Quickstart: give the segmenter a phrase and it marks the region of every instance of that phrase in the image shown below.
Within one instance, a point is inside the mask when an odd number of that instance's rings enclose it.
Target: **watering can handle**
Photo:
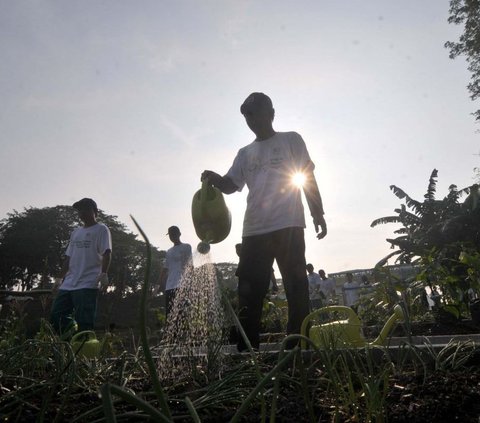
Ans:
[[[87,331],[83,331],[79,332],[72,337],[70,341],[72,343],[76,341],[76,339],[81,337],[82,336],[88,335],[88,336],[87,340],[96,338],[96,335],[94,331],[88,330]]]

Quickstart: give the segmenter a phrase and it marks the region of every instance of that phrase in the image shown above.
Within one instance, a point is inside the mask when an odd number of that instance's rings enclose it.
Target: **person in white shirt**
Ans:
[[[353,274],[349,272],[346,274],[347,280],[343,285],[344,297],[344,305],[351,307],[356,311],[356,304],[359,298],[359,290],[360,286],[359,286],[358,282],[354,281]]]
[[[322,268],[319,271],[319,276],[321,280],[320,285],[320,289],[325,299],[325,303],[327,304],[335,302],[336,292],[336,282],[332,279],[327,277],[325,272]]]
[[[160,286],[162,290],[165,290],[166,302],[166,317],[168,320],[168,315],[171,313],[176,294],[183,280],[189,276],[189,273],[192,269],[192,249],[190,244],[182,243],[180,239],[181,234],[180,229],[176,226],[170,226],[168,230],[167,234],[174,245],[167,251],[165,261],[160,274]]]
[[[107,274],[111,259],[112,244],[110,231],[105,224],[96,221],[98,210],[96,202],[89,198],[84,198],[73,204],[83,225],[72,232],[65,256],[60,276],[56,281],[56,287],[60,285],[52,307],[50,320],[57,333],[65,333],[76,322],[79,331],[93,330],[96,314],[98,288],[106,289],[108,285],[108,278]]]
[[[320,289],[321,280],[318,273],[314,272],[314,268],[312,264],[308,263],[306,267],[307,271],[307,275],[309,287],[310,306],[312,311],[319,308],[323,307],[323,302],[322,293]]]
[[[280,270],[288,304],[287,334],[300,333],[301,324],[309,312],[308,282],[306,277],[305,244],[304,236],[305,220],[301,194],[302,187],[306,197],[318,239],[325,238],[327,231],[322,202],[314,174],[314,166],[302,137],[297,132],[277,132],[272,128],[275,112],[270,98],[263,93],[256,92],[249,95],[239,109],[248,126],[255,135],[254,141],[239,150],[228,173],[223,176],[206,169],[201,176],[202,181],[206,180],[225,194],[241,191],[246,184],[249,190],[243,228],[242,249],[238,269],[239,319],[252,347],[258,348],[263,301],[268,291],[272,266],[275,259]],[[248,349],[242,337],[237,345],[239,352]],[[304,177],[303,186],[294,183],[296,174]],[[292,348],[296,343],[289,343],[286,348]]]

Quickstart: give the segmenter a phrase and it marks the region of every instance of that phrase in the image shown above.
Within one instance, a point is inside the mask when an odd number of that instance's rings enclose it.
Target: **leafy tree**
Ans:
[[[448,195],[441,200],[436,200],[436,180],[438,172],[434,169],[431,175],[423,203],[415,200],[399,188],[393,185],[390,187],[396,196],[406,202],[394,211],[398,214],[373,220],[371,227],[387,223],[399,223],[403,226],[396,231],[397,238],[387,240],[396,250],[383,259],[377,266],[383,266],[389,258],[396,256],[399,263],[418,263],[423,271],[419,276],[425,286],[439,285],[443,294],[444,308],[451,307],[448,311],[457,310],[454,314],[458,317],[461,311],[466,309],[467,301],[466,293],[469,288],[478,289],[480,284],[471,274],[480,271],[472,266],[472,260],[468,261],[464,257],[476,257],[480,252],[480,190],[477,183],[459,191],[455,185],[450,185]],[[469,194],[461,204],[460,197]]]
[[[464,24],[464,31],[457,42],[448,41],[445,45],[450,51],[450,58],[455,58],[462,55],[465,56],[468,64],[468,69],[471,73],[471,81],[467,87],[471,95],[471,99],[476,101],[480,96],[480,0],[450,0],[450,16],[447,22],[459,25]],[[473,113],[478,122],[480,119],[480,109]]]
[[[441,214],[445,214],[449,210],[456,207],[457,203],[455,198],[456,186],[450,186],[451,194],[448,198],[449,207],[445,208],[435,199],[437,171],[435,168],[430,177],[427,192],[424,196],[425,200],[423,202],[413,199],[404,190],[392,184],[390,188],[399,199],[405,200],[405,204],[401,204],[400,207],[394,210],[397,214],[396,216],[389,216],[377,219],[371,223],[371,228],[380,224],[393,223],[400,223],[402,227],[394,232],[399,235],[397,238],[386,240],[391,244],[391,248],[397,248],[397,250],[389,255],[385,260],[398,254],[397,261],[401,263],[410,263],[413,259],[422,255],[425,251],[431,248],[432,240],[437,237],[434,230],[441,219]]]
[[[0,286],[7,289],[18,285],[23,290],[47,286],[53,277],[59,273],[70,235],[73,229],[80,224],[76,211],[70,206],[59,205],[54,207],[36,208],[30,207],[21,212],[15,211],[0,221]],[[144,274],[145,254],[145,245],[143,241],[137,240],[135,235],[127,231],[125,225],[119,222],[115,216],[108,215],[99,210],[98,220],[106,224],[111,229],[113,248],[111,266],[109,272],[111,285],[115,287],[115,292],[122,295],[138,290]],[[152,280],[158,279],[162,258],[165,253],[152,248]]]
[[[120,295],[125,295],[131,292],[135,292],[140,288],[144,278],[146,257],[146,246],[144,241],[137,240],[135,235],[127,231],[126,226],[118,221],[116,216],[107,215],[99,210],[99,220],[106,224],[109,228],[111,232],[113,249],[112,254],[112,262],[109,272],[109,276],[115,287],[116,292]],[[160,251],[152,246],[152,261],[150,279],[154,285],[158,280],[163,260],[165,257],[165,251]]]
[[[44,283],[48,281],[48,276],[57,274],[60,269],[63,253],[66,247],[70,233],[76,222],[76,214],[71,207],[57,206],[58,207],[41,209],[35,208],[29,208],[20,213],[16,211],[8,214],[8,218],[0,221],[0,272],[1,284],[7,288],[20,283],[22,290],[31,288],[43,278]]]
[[[398,254],[397,261],[401,263],[409,263],[429,254],[434,249],[439,250],[455,243],[466,243],[476,246],[480,246],[480,213],[479,186],[475,184],[459,191],[456,185],[450,185],[448,195],[441,200],[436,200],[436,183],[438,172],[435,168],[431,174],[423,202],[413,199],[404,190],[392,184],[390,188],[398,198],[406,202],[394,211],[398,214],[377,219],[371,223],[371,227],[388,223],[398,223],[403,226],[394,232],[400,236],[396,238],[387,240],[395,251],[386,257],[384,261]],[[468,195],[464,202],[460,203],[460,198],[468,193]]]

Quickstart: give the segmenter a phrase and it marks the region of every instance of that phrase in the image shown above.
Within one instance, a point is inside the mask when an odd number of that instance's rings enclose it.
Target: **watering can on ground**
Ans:
[[[344,306],[327,306],[314,311],[307,316],[304,320],[301,327],[301,334],[308,337],[319,348],[335,345],[343,347],[360,348],[367,346],[381,346],[385,345],[388,335],[396,322],[404,319],[404,312],[402,307],[397,304],[394,308],[394,313],[386,322],[379,335],[373,342],[368,343],[362,333],[362,322],[352,308]],[[313,319],[324,313],[331,313],[334,312],[339,312],[346,315],[346,320],[338,320],[321,324],[314,324],[310,326]],[[306,342],[302,340],[302,348],[306,348]]]
[[[94,331],[89,330],[85,331],[79,332],[73,336],[70,342],[74,353],[79,356],[91,359],[98,357],[103,347],[103,343],[98,340]]]
[[[231,228],[231,215],[226,205],[222,192],[217,188],[212,186],[204,179],[201,189],[195,193],[192,202],[192,218],[196,234],[201,240],[197,248],[200,253],[204,254],[208,253],[211,244],[219,243],[227,237]]]

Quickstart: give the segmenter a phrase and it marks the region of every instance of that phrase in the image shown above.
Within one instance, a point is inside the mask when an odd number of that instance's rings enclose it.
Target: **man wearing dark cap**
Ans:
[[[170,226],[167,233],[174,246],[167,250],[166,257],[160,276],[160,287],[165,287],[166,305],[166,319],[172,310],[175,296],[182,281],[188,274],[188,273],[192,268],[192,249],[190,244],[182,243],[180,239],[181,234],[180,229],[176,226]]]
[[[60,333],[64,332],[68,326],[76,321],[79,331],[94,329],[98,291],[99,287],[106,289],[108,282],[107,272],[110,264],[112,247],[110,230],[102,223],[97,222],[98,209],[95,201],[89,198],[84,198],[72,204],[83,224],[72,232],[65,256],[60,277],[57,282],[60,286],[52,307],[51,321],[56,330]]]
[[[327,230],[321,198],[313,171],[314,167],[302,138],[297,132],[276,132],[272,126],[275,112],[270,98],[263,93],[255,92],[248,96],[240,108],[248,126],[256,136],[253,142],[239,150],[229,171],[223,176],[209,170],[203,172],[201,178],[227,194],[242,190],[244,186],[248,187],[247,207],[244,218],[242,247],[238,269],[239,283],[239,318],[252,346],[258,349],[262,304],[268,289],[273,261],[277,260],[288,302],[288,313],[287,334],[299,333],[303,320],[309,312],[309,295],[306,271],[304,235],[305,221],[301,195],[301,187],[305,194],[318,239],[325,237]],[[304,181],[302,187],[294,183],[295,175],[301,175]],[[247,349],[242,339],[237,346],[240,351]]]

